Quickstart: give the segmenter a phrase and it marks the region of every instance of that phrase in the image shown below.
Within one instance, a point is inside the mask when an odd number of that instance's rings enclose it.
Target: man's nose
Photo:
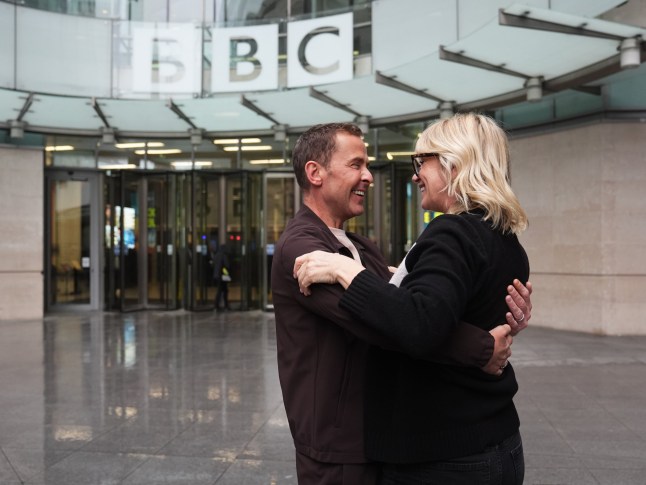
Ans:
[[[372,174],[368,168],[365,168],[362,175],[362,180],[365,180],[371,183],[373,182],[373,178]]]

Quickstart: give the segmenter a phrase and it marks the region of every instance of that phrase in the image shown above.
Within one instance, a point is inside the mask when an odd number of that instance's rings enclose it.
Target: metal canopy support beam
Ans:
[[[526,89],[522,89],[516,91],[468,102],[459,105],[457,109],[465,111],[480,110],[491,110],[503,107],[508,105],[526,101]]]
[[[190,127],[194,129],[199,129],[190,119],[180,108],[179,106],[174,103],[172,99],[167,100],[167,107],[172,111],[180,118],[187,123]]]
[[[352,114],[356,117],[363,116],[364,115],[353,110],[346,104],[343,104],[328,96],[322,92],[316,90],[312,87],[310,87],[309,94],[312,97],[318,100],[337,108]]]
[[[498,66],[476,59],[468,57],[458,53],[454,53],[446,50],[444,46],[440,46],[439,53],[440,59],[458,63],[478,68],[492,71],[512,76],[529,79],[531,76],[511,70],[507,69],[502,66]]]
[[[595,64],[544,82],[544,89],[551,91],[561,91],[567,89],[577,90],[594,94],[600,94],[602,89],[598,86],[584,86],[586,83],[593,82],[617,73],[621,71],[619,59],[619,55],[615,55],[601,62]]]
[[[269,114],[265,112],[248,99],[243,95],[241,97],[241,104],[245,107],[251,110],[257,114],[265,118],[270,121],[275,125],[280,125],[281,123],[275,119]]]
[[[517,15],[504,12],[504,9],[499,9],[499,25],[518,27],[573,35],[601,38],[620,41],[624,39],[623,37],[608,33],[590,30],[585,28],[587,24],[584,23],[577,27],[570,26],[531,18],[527,16],[530,12],[526,12],[526,15]]]
[[[570,89],[596,95],[601,94],[601,86],[584,86],[583,84],[601,79],[621,71],[619,63],[619,54],[601,62],[544,82],[543,87],[544,91],[557,92]],[[465,103],[458,107],[463,110],[486,109],[493,109],[520,102],[525,101],[525,89],[513,92]]]
[[[440,103],[445,100],[432,95],[423,90],[418,89],[396,80],[395,77],[390,77],[386,76],[379,71],[376,71],[375,76],[375,82],[396,89],[415,95],[419,96],[436,101]]]
[[[34,100],[34,95],[33,93],[29,93],[17,117],[16,116],[16,121],[22,121],[22,118],[26,115]]]
[[[94,98],[91,98],[91,105],[94,110],[103,123],[106,128],[110,128],[111,127],[109,122],[107,118],[103,112],[96,98],[92,97]]]

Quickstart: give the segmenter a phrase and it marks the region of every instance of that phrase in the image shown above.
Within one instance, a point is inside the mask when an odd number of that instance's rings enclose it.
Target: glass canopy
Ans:
[[[519,4],[497,0],[477,7],[478,18],[468,11],[471,0],[457,3],[457,10],[444,7],[452,1],[386,0],[372,5],[372,27],[373,49],[371,55],[355,55],[352,80],[295,88],[285,86],[285,65],[280,60],[278,89],[249,92],[216,93],[209,90],[210,60],[202,55],[202,75],[195,93],[144,93],[121,89],[131,81],[136,67],[127,32],[144,23],[66,16],[0,2],[0,65],[10,66],[0,72],[0,128],[16,127],[35,133],[99,136],[108,128],[121,137],[149,136],[187,138],[196,130],[211,137],[244,132],[271,135],[277,126],[295,133],[315,123],[353,120],[376,127],[394,123],[429,120],[440,115],[440,110],[480,109],[493,111],[558,94],[563,113],[572,113],[572,105],[561,94],[578,92],[587,106],[626,109],[646,109],[644,96],[632,96],[633,105],[626,107],[626,97],[610,85],[615,81],[636,92],[644,83],[644,68],[622,70],[621,49],[626,38],[635,40],[639,60],[646,29],[594,17],[622,3],[610,0],[578,2],[584,15],[572,14],[572,2],[536,1]],[[416,48],[407,33],[428,22],[441,26]],[[194,25],[203,41],[200,47],[205,54],[215,25]],[[400,9],[417,14],[408,16],[409,24],[392,21],[394,4]],[[593,101],[603,95],[601,87],[606,85],[604,101]]]

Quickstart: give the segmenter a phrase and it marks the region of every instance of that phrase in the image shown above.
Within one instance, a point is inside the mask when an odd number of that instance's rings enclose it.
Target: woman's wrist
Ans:
[[[356,262],[352,261],[351,264],[344,264],[343,266],[336,269],[336,278],[338,283],[342,285],[344,289],[348,288],[356,276],[365,269],[362,265]]]

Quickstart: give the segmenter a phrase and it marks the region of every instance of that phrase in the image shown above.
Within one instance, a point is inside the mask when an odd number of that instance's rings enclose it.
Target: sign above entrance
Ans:
[[[133,90],[140,94],[152,93],[177,94],[200,93],[203,63],[200,46],[210,44],[202,42],[202,29],[189,25],[164,25],[133,27]],[[210,61],[210,90],[214,93],[274,90],[279,89],[279,33],[278,24],[212,29],[210,47],[207,57]],[[287,26],[287,88],[352,80],[353,76],[353,17],[351,13],[308,20],[289,22]]]
[[[288,42],[287,47],[287,65],[288,87],[296,87],[351,80],[353,76],[353,20],[352,13],[297,22],[287,23]]]
[[[260,26],[213,29],[212,35],[211,91],[216,92],[267,90],[276,89],[278,85],[278,24]]]

